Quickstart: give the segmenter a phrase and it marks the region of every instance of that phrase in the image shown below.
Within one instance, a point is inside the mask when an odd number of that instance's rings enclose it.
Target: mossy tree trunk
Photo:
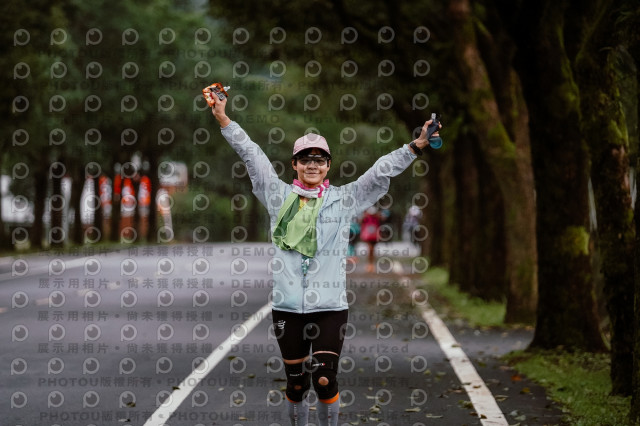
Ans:
[[[510,288],[509,272],[511,268],[508,263],[510,256],[506,238],[507,230],[504,215],[505,203],[500,186],[490,165],[481,154],[481,150],[478,146],[476,160],[480,178],[478,182],[479,197],[478,214],[475,219],[476,233],[472,260],[476,278],[476,285],[481,291],[475,295],[489,301],[502,301],[507,300],[508,309],[512,314],[516,306],[513,300],[518,300],[519,289]],[[505,322],[531,322],[531,318],[523,318],[511,319],[507,317]]]
[[[526,127],[528,118],[526,106],[521,101],[499,106],[498,99],[517,99],[520,94],[520,82],[511,67],[501,68],[501,64],[508,63],[508,57],[483,56],[479,49],[476,28],[468,0],[453,0],[450,4],[450,12],[457,30],[454,34],[454,43],[459,54],[458,58],[463,78],[469,94],[469,108],[472,123],[478,135],[480,149],[497,182],[504,201],[504,208],[506,277],[508,282],[506,321],[532,323],[535,318],[537,299],[537,262],[535,224],[535,204],[528,132],[522,130],[522,126]],[[492,40],[485,37],[484,44],[491,44]],[[500,77],[490,75],[490,71],[500,73]],[[498,50],[500,46],[490,46],[491,51]]]
[[[640,96],[638,90],[640,86],[640,13],[633,1],[624,1],[625,8],[635,10],[627,28],[628,33],[625,38],[628,42],[630,56],[634,58],[635,66],[633,70],[635,74],[636,88],[634,109],[636,126],[633,133],[635,137],[634,143],[636,148],[636,195],[634,211],[635,233],[635,248],[634,277],[634,315],[633,328],[635,332],[634,341],[632,377],[632,391],[631,406],[629,418],[630,424],[640,425],[640,199],[637,181],[640,174],[640,156],[637,151],[640,144],[638,137],[637,119],[640,114]]]
[[[634,315],[633,328],[635,333],[634,338],[633,363],[632,374],[632,390],[631,407],[629,417],[631,423],[635,425],[640,425],[640,212],[640,197],[636,195],[635,208],[635,219],[634,219],[636,231],[635,246],[635,260],[634,264],[635,270],[634,299]],[[640,170],[640,155],[637,160],[636,170]],[[640,78],[637,79],[640,83]]]
[[[499,186],[489,166],[484,159],[477,140],[471,134],[466,137],[459,137],[454,146],[454,156],[456,160],[453,165],[453,171],[456,190],[455,211],[455,225],[451,259],[451,281],[458,284],[459,288],[465,292],[485,300],[503,300],[507,290],[505,256],[504,212],[503,201]]]
[[[580,90],[580,104],[582,116],[582,129],[588,141],[591,154],[591,179],[594,191],[597,222],[597,235],[602,261],[601,267],[604,278],[604,293],[611,324],[611,366],[612,394],[630,395],[632,388],[631,376],[633,353],[633,328],[628,325],[633,323],[634,248],[635,236],[629,177],[629,145],[625,117],[622,109],[616,65],[621,59],[612,43],[619,43],[610,31],[614,28],[617,14],[613,13],[613,1],[594,1],[584,5],[593,14],[590,20],[582,21],[585,26],[584,33],[590,35],[579,50],[575,61],[576,77]]]
[[[455,208],[454,213],[456,226],[453,230],[454,235],[451,256],[450,281],[457,284],[462,291],[473,294],[478,294],[475,278],[476,268],[472,267],[471,262],[473,255],[474,241],[476,236],[479,199],[478,188],[478,172],[474,159],[473,146],[476,142],[470,137],[459,137],[453,146],[455,161],[453,165],[453,175],[455,187]]]
[[[448,176],[445,177],[442,168],[444,161],[436,155],[432,155],[427,159],[429,166],[429,172],[426,179],[422,181],[424,192],[428,199],[428,203],[426,207],[423,211],[424,217],[424,223],[429,233],[427,238],[422,241],[421,246],[423,256],[428,256],[431,265],[448,266],[450,259],[448,251],[446,247],[447,241],[446,215],[449,214],[445,205],[443,185],[443,181],[447,180]]]
[[[570,61],[565,50],[565,14],[568,4],[565,0],[525,4],[514,27],[515,38],[519,48],[516,62],[529,112],[532,155],[536,193],[539,296],[536,328],[531,347],[554,348],[560,346],[570,349],[592,351],[605,351],[606,347],[600,329],[594,296],[590,261],[588,193],[589,153],[580,125],[579,92],[572,73]]]

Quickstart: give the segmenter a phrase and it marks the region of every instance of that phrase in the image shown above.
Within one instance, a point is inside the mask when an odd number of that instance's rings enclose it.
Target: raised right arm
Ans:
[[[267,209],[271,215],[277,214],[284,199],[284,194],[288,185],[279,178],[272,164],[261,148],[253,141],[239,124],[229,119],[225,112],[227,99],[216,102],[211,111],[220,125],[222,134],[231,146],[238,154],[246,166],[252,185],[253,192],[259,200]]]

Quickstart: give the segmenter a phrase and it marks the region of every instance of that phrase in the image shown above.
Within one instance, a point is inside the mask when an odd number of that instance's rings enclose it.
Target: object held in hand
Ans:
[[[224,86],[220,83],[214,83],[207,87],[202,90],[204,97],[209,107],[214,107],[216,100],[222,100],[228,97],[227,89],[228,91],[231,86]]]
[[[432,113],[430,118],[434,121],[427,127],[427,137],[429,144],[432,148],[437,149],[441,148],[442,144],[443,144],[443,140],[438,136],[433,137],[432,135],[438,131],[440,126],[440,117],[436,113]]]

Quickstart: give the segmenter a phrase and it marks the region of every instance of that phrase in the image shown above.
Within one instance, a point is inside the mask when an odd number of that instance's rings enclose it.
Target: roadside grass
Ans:
[[[465,320],[473,327],[505,327],[504,320],[506,310],[506,304],[502,302],[488,302],[476,297],[472,297],[465,293],[460,291],[457,287],[449,282],[449,274],[447,270],[442,268],[430,268],[425,274],[423,278],[426,283],[426,289],[429,293],[430,304],[438,310],[438,313],[450,318],[461,318]]]
[[[628,425],[628,416],[630,405],[630,397],[625,398],[610,395],[611,387],[610,372],[610,358],[608,354],[572,353],[560,350],[552,351],[531,350],[523,351],[516,351],[506,355],[502,358],[520,373],[528,377],[544,387],[547,391],[549,397],[563,405],[567,411],[568,423],[576,426]]]
[[[503,360],[521,374],[544,387],[549,397],[563,406],[566,413],[566,424],[581,426],[616,426],[628,425],[628,416],[630,405],[630,399],[611,395],[610,364],[610,354],[574,353],[559,349],[551,351],[534,350],[514,351],[504,356]],[[504,324],[505,304],[497,302],[487,302],[470,296],[458,290],[456,286],[450,283],[448,271],[442,268],[430,268],[423,276],[430,303],[440,314],[452,319],[463,319],[473,327],[509,327]]]

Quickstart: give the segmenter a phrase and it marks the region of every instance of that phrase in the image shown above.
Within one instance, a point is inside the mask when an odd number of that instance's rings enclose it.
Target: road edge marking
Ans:
[[[448,360],[470,399],[483,425],[509,425],[502,411],[499,407],[493,395],[484,382],[463,350],[433,308],[429,307],[422,307],[422,316],[440,347],[445,354]]]
[[[6,272],[0,274],[0,283],[7,281],[24,278],[31,278],[38,275],[45,274],[49,275],[49,266],[39,266],[34,269],[30,269],[25,273],[21,275],[16,275],[12,272]],[[74,258],[65,263],[65,271],[68,269],[74,269],[83,266],[87,260],[93,256],[84,256],[79,258]],[[52,260],[58,259],[59,258],[53,257]],[[21,259],[15,259],[16,261]]]
[[[510,426],[494,397],[461,347],[437,313],[428,303],[418,304],[422,317],[427,324],[431,333],[445,355],[469,397],[482,425],[489,426]],[[410,277],[400,275],[401,279],[411,283],[411,293],[417,290],[413,285]]]
[[[147,420],[143,426],[159,426],[167,424],[171,416],[194,389],[217,365],[226,355],[231,349],[233,345],[240,343],[264,318],[271,309],[271,304],[267,303],[240,326],[245,328],[246,332],[242,338],[238,337],[233,333],[210,354],[205,360],[206,369],[201,371],[197,369],[191,372],[170,395],[168,404],[161,404],[151,416]]]

